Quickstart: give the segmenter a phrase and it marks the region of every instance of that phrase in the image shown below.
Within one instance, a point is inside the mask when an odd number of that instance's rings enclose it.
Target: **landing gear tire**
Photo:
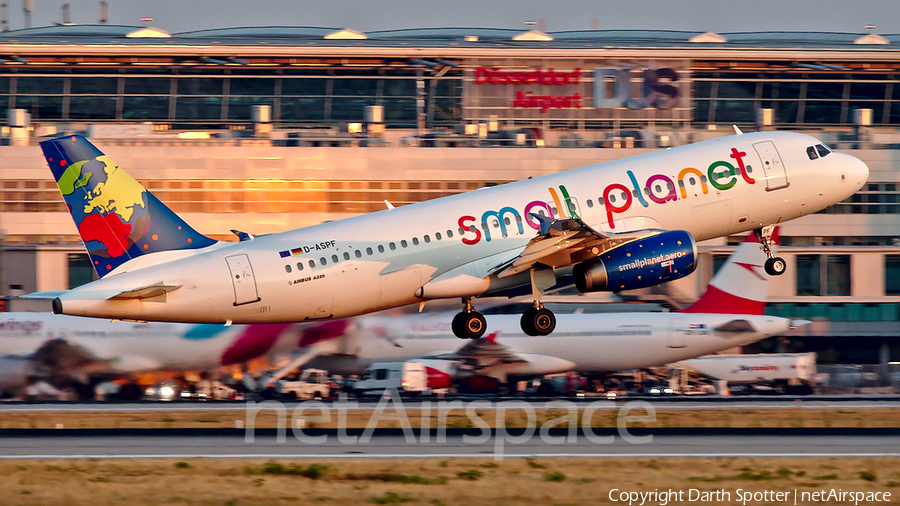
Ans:
[[[461,339],[477,339],[483,336],[487,327],[485,317],[480,313],[476,311],[464,311],[456,314],[452,321],[452,330],[455,336]]]
[[[766,272],[771,276],[777,276],[781,275],[785,272],[786,268],[786,264],[784,260],[780,257],[774,257],[766,260],[764,267]]]
[[[533,336],[543,336],[552,333],[556,325],[556,319],[554,313],[548,309],[532,307],[523,314],[520,322],[522,330],[528,335]]]
[[[786,269],[786,264],[783,258],[777,257],[773,254],[771,247],[773,244],[772,237],[775,230],[775,225],[769,225],[753,231],[761,245],[761,248],[768,258],[764,265],[765,271],[771,276],[778,276],[784,273]]]

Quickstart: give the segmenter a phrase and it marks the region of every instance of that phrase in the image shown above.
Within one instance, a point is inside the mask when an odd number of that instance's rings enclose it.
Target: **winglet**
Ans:
[[[528,213],[533,217],[540,223],[540,234],[544,235],[548,234],[551,226],[556,220],[552,218],[539,214],[533,213]]]

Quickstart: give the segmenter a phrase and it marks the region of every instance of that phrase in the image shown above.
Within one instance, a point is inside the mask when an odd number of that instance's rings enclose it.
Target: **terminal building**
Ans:
[[[816,322],[779,343],[781,349],[812,349],[828,359],[873,362],[900,361],[900,345],[892,345],[900,325],[900,34],[783,32],[729,33],[604,30],[556,32],[468,28],[439,28],[360,32],[348,28],[284,27],[227,28],[171,34],[149,26],[71,25],[0,32],[0,109],[10,110],[0,149],[0,284],[5,294],[11,284],[25,291],[65,289],[89,281],[93,272],[37,145],[39,138],[67,132],[85,132],[116,161],[200,231],[218,239],[229,239],[234,228],[261,235],[382,209],[386,200],[401,205],[730,134],[734,125],[743,130],[780,129],[806,132],[867,162],[870,182],[848,201],[783,225],[781,255],[788,261],[787,273],[773,282],[769,312]],[[639,296],[667,298],[673,305],[695,299],[740,237],[701,243],[702,260],[697,274]]]

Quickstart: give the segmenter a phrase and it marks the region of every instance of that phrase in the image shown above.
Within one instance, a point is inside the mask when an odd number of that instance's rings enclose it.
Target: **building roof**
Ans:
[[[339,53],[378,55],[380,50],[397,56],[412,47],[436,51],[448,55],[502,54],[509,49],[517,49],[517,56],[527,56],[530,50],[542,50],[546,55],[564,56],[577,49],[582,55],[595,51],[598,55],[617,48],[627,52],[666,51],[668,57],[704,58],[708,55],[741,54],[755,50],[772,54],[788,50],[819,58],[815,52],[823,50],[860,59],[877,55],[882,60],[896,57],[900,50],[900,34],[813,32],[716,32],[660,30],[589,30],[544,32],[504,28],[453,27],[419,28],[359,32],[350,27],[269,26],[265,27],[232,27],[167,34],[164,30],[122,25],[59,25],[0,32],[0,55],[57,54],[150,54],[154,47],[171,47],[173,52],[214,54],[218,51],[231,54],[317,54],[334,47]]]

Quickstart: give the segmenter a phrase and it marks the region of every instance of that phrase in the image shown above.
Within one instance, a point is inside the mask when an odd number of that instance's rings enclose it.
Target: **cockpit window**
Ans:
[[[823,144],[819,144],[815,146],[818,153],[821,157],[823,157],[831,153],[831,151],[828,147]]]
[[[814,160],[818,158],[818,154],[817,154],[815,146],[809,146],[806,151],[808,156],[810,160]]]

